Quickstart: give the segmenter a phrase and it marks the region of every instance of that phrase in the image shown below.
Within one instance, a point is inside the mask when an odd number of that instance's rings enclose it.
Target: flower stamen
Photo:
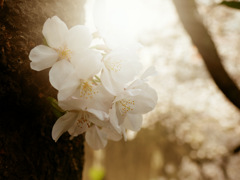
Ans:
[[[119,72],[121,70],[122,66],[122,61],[110,62],[112,61],[105,61],[105,65],[107,68],[108,69],[115,72]]]
[[[81,116],[77,121],[77,125],[79,128],[83,128],[85,124],[86,125],[88,126],[86,127],[90,128],[92,125],[92,123],[88,120],[89,116],[89,114],[85,112],[83,112],[82,111]]]
[[[72,55],[72,51],[70,49],[66,48],[60,48],[56,50],[58,52],[59,56],[59,58],[60,60],[65,59],[69,61],[70,61]]]
[[[135,101],[130,99],[123,99],[119,101],[118,100],[119,108],[120,112],[122,116],[125,116],[127,112],[132,111],[134,109]]]
[[[94,82],[87,80],[81,80],[81,82],[79,86],[79,89],[80,97],[83,97],[87,99],[90,98],[92,98],[94,94],[98,93],[98,91],[94,89]]]

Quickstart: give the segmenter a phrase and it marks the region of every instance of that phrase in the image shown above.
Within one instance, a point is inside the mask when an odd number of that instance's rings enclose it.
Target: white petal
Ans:
[[[38,45],[40,46],[37,46],[30,51],[29,58],[32,62],[30,64],[31,68],[38,71],[51,67],[57,60],[58,58],[58,53],[54,50],[53,49],[43,45]]]
[[[77,113],[67,112],[67,113],[59,118],[54,125],[52,131],[52,137],[55,141],[55,143],[64,132],[68,131],[68,130],[74,123],[76,119],[78,114]]]
[[[63,109],[68,110],[81,111],[81,110],[85,111],[87,109],[87,105],[86,104],[88,101],[88,99],[84,98],[76,98],[76,96],[79,96],[78,88],[71,96],[66,99],[60,99],[59,102],[59,106]]]
[[[70,80],[68,81],[66,82],[68,83],[64,83],[64,87],[63,88],[59,90],[58,95],[58,100],[61,101],[65,100],[72,95],[73,95],[77,88],[79,84],[78,81],[74,81]]]
[[[127,89],[124,93],[125,96],[135,96],[140,94],[141,92],[142,94],[142,90],[140,89]]]
[[[141,69],[141,65],[136,54],[137,53],[130,53],[127,51],[119,50],[115,50],[108,54],[104,59],[104,63],[105,67],[101,76],[102,82],[106,89],[111,93],[115,95],[120,92],[122,91],[126,84],[133,80],[136,75],[138,74]]]
[[[49,78],[50,82],[54,88],[55,88],[59,91],[58,96],[58,100],[60,101],[64,100],[74,93],[79,85],[80,82],[79,81],[75,73],[75,70],[71,63],[70,63],[66,60],[61,60],[54,64],[49,73]]]
[[[103,65],[102,60],[101,62],[102,57],[101,53],[97,52],[98,51],[90,50],[91,49],[83,51],[82,51],[78,53],[74,54],[71,60],[72,63],[76,68],[77,73],[79,78],[83,79],[87,79],[97,74],[101,70]]]
[[[85,107],[83,108],[99,110],[101,111],[108,112],[112,104],[114,97],[114,96],[109,93],[101,84],[98,85],[93,90],[93,92],[92,97],[88,98],[88,99],[82,100],[82,105],[84,102],[85,106]]]
[[[139,131],[141,129],[142,123],[142,115],[138,114],[127,114],[126,118],[123,124],[123,126],[127,129],[129,129],[133,131]]]
[[[119,121],[117,115],[116,109],[116,105],[114,104],[113,103],[112,109],[109,110],[110,122],[115,130],[119,133],[121,134],[121,127],[119,125]]]
[[[96,91],[99,92],[95,94],[91,100],[92,100],[92,106],[89,105],[89,107],[99,110],[101,110],[105,112],[108,112],[112,104],[114,97],[114,96],[107,91],[103,86],[102,84],[97,86]],[[94,101],[95,99],[95,103]]]
[[[122,134],[118,133],[113,127],[111,124],[110,125],[102,128],[102,132],[103,130],[107,135],[107,139],[115,141],[119,141],[122,137]]]
[[[68,131],[71,136],[71,137],[75,137],[87,131],[85,130],[88,130],[89,126],[88,122],[89,123],[90,123],[89,121],[85,121],[80,123],[77,121],[80,119],[82,119],[82,112],[78,112],[77,114],[79,115],[76,117],[76,121],[74,123],[71,127],[71,128],[68,129]]]
[[[130,81],[133,80],[134,76],[138,74],[141,69],[141,64],[139,61],[139,59],[137,53],[126,51],[127,50],[117,49],[119,50],[114,50],[109,53],[104,59],[104,63],[111,73],[112,76],[115,81],[125,83]]]
[[[102,84],[100,85],[99,85],[97,89],[98,91],[95,96],[94,99],[96,99],[97,103],[96,102],[94,108],[107,112],[108,112],[112,105],[113,99],[114,101],[114,96],[107,91],[103,86]]]
[[[127,113],[122,113],[122,109],[125,108],[121,105],[122,104],[118,102],[117,104],[116,102],[116,113],[118,120],[118,124],[121,125],[125,120]]]
[[[74,68],[71,63],[66,60],[61,60],[54,64],[54,65],[51,69],[49,73],[49,76],[50,82],[54,88],[56,88],[58,90],[62,89],[63,85],[64,87],[64,82],[66,82],[66,78],[71,75],[72,75],[73,71],[74,73]]]
[[[118,83],[117,83],[112,79],[112,75],[111,74],[104,65],[103,68],[101,75],[101,81],[103,85],[106,89],[107,91],[113,95],[116,95],[124,90],[124,84]]]
[[[90,127],[86,133],[85,137],[86,141],[89,145],[91,147],[95,150],[101,149],[105,147],[107,144],[107,137],[105,133],[101,131],[98,127],[94,126]]]
[[[103,120],[109,117],[106,114],[109,110],[112,104],[114,97],[106,91],[102,85],[98,85],[97,87],[94,86],[92,90],[92,92],[95,92],[91,96],[87,98],[85,97],[80,97],[79,89],[76,90],[74,94],[72,94],[72,96],[67,99],[66,99],[63,101],[59,101],[59,106],[64,109],[69,110],[89,110],[90,113],[90,111],[97,116],[102,120]],[[101,112],[99,117],[94,111],[96,110],[96,112]]]
[[[96,117],[94,113],[93,115],[90,111],[89,113],[88,116],[89,114],[88,120],[94,124],[99,127],[104,127],[108,125],[108,121],[106,121],[100,120],[97,116]],[[86,111],[88,111],[87,109]],[[104,120],[106,120],[105,118]]]
[[[112,71],[111,72],[112,79],[116,82],[118,82],[124,84],[124,85],[129,82],[133,80],[136,75],[138,74],[141,69],[141,65],[140,62],[124,62],[123,64],[122,62],[122,67],[120,71],[116,72]]]
[[[70,111],[72,110],[77,111],[84,110],[81,105],[82,104],[80,99],[76,99],[71,97],[68,98],[63,100],[60,100],[59,99],[58,104],[62,109]]]
[[[99,119],[103,121],[104,120],[109,118],[109,116],[106,112],[94,109],[87,109],[87,111],[93,114]],[[96,122],[93,123],[98,124]]]
[[[156,91],[152,88],[146,84],[145,84],[143,85],[142,86],[142,92],[138,95],[133,97],[134,102],[135,100],[135,105],[131,113],[138,114],[143,114],[148,112],[152,110],[153,110],[157,103],[158,97]]]
[[[68,29],[65,23],[60,19],[56,16],[53,17],[48,19],[47,19],[45,23],[44,24],[42,32],[49,46],[53,48],[58,48],[63,45]]]
[[[149,68],[145,70],[143,74],[141,75],[141,79],[145,80],[146,79],[150,76],[158,75],[157,74],[157,72],[154,66],[150,66]]]
[[[88,48],[90,45],[92,38],[92,37],[89,30],[86,26],[80,25],[78,25],[73,27],[68,31],[67,35],[66,40],[67,47],[72,50],[75,51]]]

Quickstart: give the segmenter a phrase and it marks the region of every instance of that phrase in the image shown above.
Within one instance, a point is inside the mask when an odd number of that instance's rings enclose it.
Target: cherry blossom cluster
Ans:
[[[57,120],[52,129],[52,137],[56,142],[64,132],[68,132],[72,138],[84,133],[86,141],[93,149],[100,149],[105,147],[108,140],[119,141],[123,136],[126,141],[126,133],[128,130],[137,131],[141,129],[142,123],[142,115],[152,110],[155,106],[157,102],[157,96],[156,91],[147,84],[147,77],[153,73],[153,67],[140,74],[142,67],[138,56],[139,44],[134,42],[127,43],[123,46],[122,42],[116,43],[112,43],[111,38],[108,38],[100,33],[97,38],[102,40],[101,43],[93,44],[94,39],[88,28],[83,25],[77,25],[69,29],[63,21],[56,16],[46,20],[44,24],[42,33],[48,45],[39,45],[32,49],[29,55],[31,61],[30,65],[33,70],[39,71],[50,68],[49,75],[49,80],[52,86],[58,91],[57,98],[58,104],[66,113]]]

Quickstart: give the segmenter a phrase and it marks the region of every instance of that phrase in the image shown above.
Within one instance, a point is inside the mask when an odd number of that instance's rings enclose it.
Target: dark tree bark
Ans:
[[[221,62],[221,58],[219,56],[216,48],[206,28],[201,21],[201,19],[197,11],[196,4],[194,0],[173,0],[180,19],[185,29],[191,38],[193,43],[197,48],[202,57],[209,72],[216,84],[219,88],[230,101],[240,110],[240,92],[234,81],[230,78],[228,74],[225,70]]]
[[[48,70],[37,72],[30,69],[28,55],[31,49],[36,46],[43,43],[42,27],[47,18],[57,15],[70,26],[83,23],[83,8],[84,0],[74,0],[70,1],[60,0],[29,0],[0,0],[0,179],[81,179],[83,166],[83,145],[84,137],[80,136],[71,141],[66,133],[62,136],[56,144],[52,139],[51,134],[52,127],[57,119],[51,111],[51,107],[45,97],[51,96],[56,97],[57,92],[51,87],[48,78]]]

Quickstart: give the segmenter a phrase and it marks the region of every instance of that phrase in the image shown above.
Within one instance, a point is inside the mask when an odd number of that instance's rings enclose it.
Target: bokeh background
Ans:
[[[144,116],[143,128],[137,133],[128,132],[128,142],[109,142],[105,150],[93,151],[85,144],[85,164],[83,176],[85,180],[168,180],[240,180],[240,153],[233,150],[240,145],[240,114],[238,109],[228,101],[212,80],[197,49],[192,43],[190,38],[184,29],[179,19],[172,1],[168,0],[112,0],[107,2],[112,12],[111,17],[115,18],[114,22],[121,28],[129,30],[143,46],[140,52],[140,58],[145,68],[154,64],[159,74],[150,79],[150,85],[158,91],[158,103],[155,109]],[[214,42],[222,59],[222,63],[233,80],[240,88],[240,11],[217,4],[221,1],[213,0],[197,0],[198,11]],[[91,24],[89,18],[94,0],[87,0],[85,7],[86,13],[86,24]],[[127,12],[127,19],[122,21],[114,16],[114,12]]]

